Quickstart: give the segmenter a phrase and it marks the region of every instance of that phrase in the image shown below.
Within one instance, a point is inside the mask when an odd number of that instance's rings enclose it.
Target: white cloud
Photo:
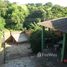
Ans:
[[[53,4],[57,4],[63,6],[67,6],[67,0],[8,0],[11,2],[16,2],[20,4],[33,3],[43,3],[52,2]]]

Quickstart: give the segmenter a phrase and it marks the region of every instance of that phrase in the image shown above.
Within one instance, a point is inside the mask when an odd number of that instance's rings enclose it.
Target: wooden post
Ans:
[[[44,27],[42,27],[42,31],[41,38],[41,52],[43,52],[44,40]]]
[[[61,53],[61,62],[63,62],[64,56],[64,51],[66,43],[66,33],[64,33],[63,36],[63,41]]]
[[[5,46],[5,36],[4,35],[5,35],[3,31],[3,44],[4,54],[4,65],[5,63],[6,57]]]

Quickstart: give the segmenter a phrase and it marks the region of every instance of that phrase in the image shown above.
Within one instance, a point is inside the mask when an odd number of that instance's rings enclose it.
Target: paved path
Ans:
[[[9,61],[5,64],[1,66],[0,67],[67,67],[67,64],[63,64],[54,60],[53,59],[56,59],[52,57],[51,58],[47,58],[47,57],[36,57],[36,56],[31,56],[31,57],[24,57],[24,58],[20,58],[20,59],[14,59],[14,60]],[[51,60],[52,59],[52,60]]]

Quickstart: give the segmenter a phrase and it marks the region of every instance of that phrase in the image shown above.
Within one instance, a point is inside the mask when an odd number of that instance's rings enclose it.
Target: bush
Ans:
[[[30,37],[31,48],[33,52],[33,53],[37,53],[37,52],[41,51],[41,30],[36,30],[34,33],[33,31]]]
[[[30,38],[31,48],[33,52],[33,53],[37,53],[41,51],[41,36],[42,32],[41,34],[42,30],[43,29],[36,29],[38,30],[34,30],[31,35]],[[47,38],[52,37],[50,36],[48,31],[44,31],[45,35],[44,38],[44,45],[43,46],[45,49],[46,45],[45,43],[47,43],[45,40]]]

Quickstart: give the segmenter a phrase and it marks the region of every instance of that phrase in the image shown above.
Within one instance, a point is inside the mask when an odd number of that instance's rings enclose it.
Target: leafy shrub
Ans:
[[[41,27],[35,23],[34,24],[30,24],[30,27],[32,32],[30,38],[31,47],[33,52],[33,53],[37,53],[37,52],[41,51]]]
[[[41,51],[41,30],[37,30],[33,32],[32,33],[30,37],[30,40],[31,46],[33,53],[37,53],[37,52]]]

